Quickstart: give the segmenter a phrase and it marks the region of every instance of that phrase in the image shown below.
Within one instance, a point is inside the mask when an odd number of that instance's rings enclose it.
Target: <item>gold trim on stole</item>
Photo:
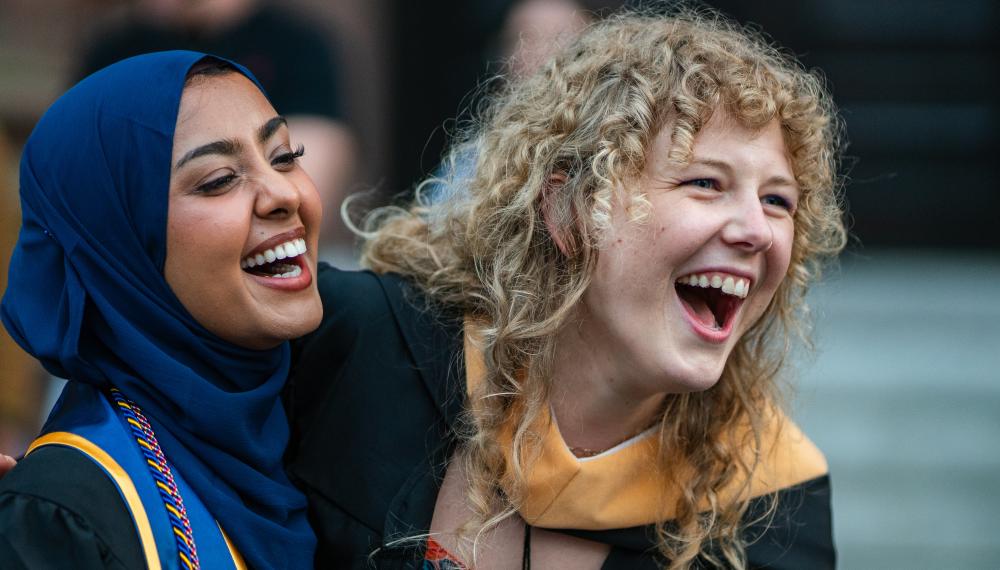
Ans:
[[[223,537],[230,554],[233,559],[234,564],[237,570],[248,570],[248,569],[241,555],[235,547],[235,546],[220,525],[219,529]]]
[[[160,562],[151,527],[145,510],[134,484],[123,468],[109,455],[99,447],[85,438],[69,432],[53,432],[37,438],[27,450],[26,455],[39,448],[46,445],[61,445],[75,449],[86,455],[103,467],[116,484],[124,497],[133,515],[149,570],[161,570]]]

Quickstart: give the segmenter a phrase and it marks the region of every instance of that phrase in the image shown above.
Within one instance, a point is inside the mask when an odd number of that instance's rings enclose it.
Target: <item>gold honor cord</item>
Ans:
[[[75,449],[88,456],[102,467],[115,482],[125,499],[133,515],[149,570],[162,570],[151,527],[144,508],[132,481],[123,469],[103,450],[88,440],[75,434],[64,432],[52,432],[36,439],[27,450],[26,455],[41,447],[48,445],[59,445]],[[247,570],[246,563],[221,526],[219,528],[237,570]]]

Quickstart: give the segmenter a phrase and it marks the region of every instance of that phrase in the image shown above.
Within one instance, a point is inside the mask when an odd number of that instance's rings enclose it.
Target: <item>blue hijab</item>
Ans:
[[[289,436],[288,422],[279,398],[289,368],[290,350],[287,342],[272,350],[258,351],[235,346],[206,331],[179,302],[164,278],[168,198],[173,135],[186,74],[205,54],[173,50],[130,58],[87,77],[55,102],[38,123],[25,146],[20,167],[20,190],[23,224],[11,261],[7,290],[0,307],[3,323],[17,342],[53,374],[100,388],[115,386],[146,411],[168,460],[180,471],[230,536],[248,563],[254,568],[312,568],[316,540],[306,518],[306,499],[288,480],[281,461]],[[240,72],[257,82],[246,69],[237,66]]]

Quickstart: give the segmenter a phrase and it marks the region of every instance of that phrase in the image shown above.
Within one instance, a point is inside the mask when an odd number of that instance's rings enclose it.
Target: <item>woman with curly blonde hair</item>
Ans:
[[[290,451],[290,472],[307,492],[320,542],[319,567],[544,568],[833,567],[828,471],[822,454],[783,413],[779,375],[794,338],[805,338],[805,293],[824,263],[840,252],[845,240],[836,169],[841,125],[821,80],[757,35],[716,15],[679,12],[669,15],[624,14],[597,23],[533,76],[506,86],[494,96],[481,121],[451,156],[476,163],[469,177],[445,182],[459,189],[444,203],[418,198],[410,207],[379,209],[366,220],[363,259],[371,272],[320,271],[320,289],[326,312],[319,332],[299,342],[289,401],[298,445]]]

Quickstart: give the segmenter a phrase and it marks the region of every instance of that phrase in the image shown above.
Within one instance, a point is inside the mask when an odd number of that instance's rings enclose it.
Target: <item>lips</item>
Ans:
[[[305,230],[301,227],[294,230],[275,235],[261,243],[247,253],[240,262],[241,269],[252,277],[257,282],[270,288],[293,291],[303,289],[311,283],[311,275],[306,259],[307,246],[304,238]]]

